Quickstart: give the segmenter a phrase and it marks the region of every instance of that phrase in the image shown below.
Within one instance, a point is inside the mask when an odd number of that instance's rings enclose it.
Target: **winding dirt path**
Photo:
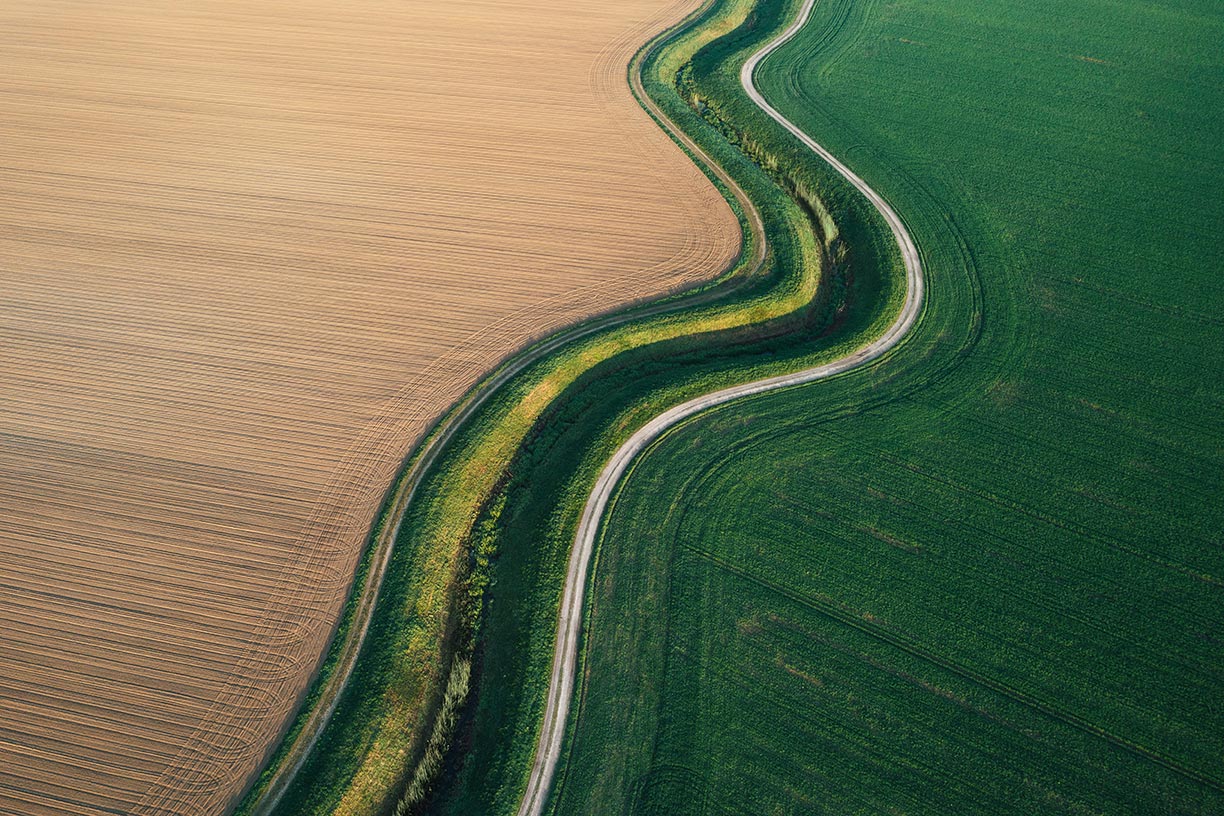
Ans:
[[[274,775],[251,810],[257,816],[266,816],[273,812],[314,749],[330,721],[352,674],[371,625],[383,581],[406,513],[425,474],[461,427],[480,409],[497,390],[530,365],[567,344],[602,330],[682,307],[691,307],[726,296],[725,286],[716,288],[684,299],[679,303],[666,303],[596,318],[562,331],[507,361],[439,422],[435,435],[429,436],[409,469],[395,489],[383,533],[374,542],[370,570],[358,599],[358,605],[336,667],[296,739],[272,771]],[[645,49],[635,57],[631,73],[633,94],[665,125],[665,129],[729,188],[746,215],[755,240],[749,271],[742,279],[751,280],[765,261],[767,248],[760,214],[740,186],[688,136],[669,123],[665,116],[650,100],[642,86],[638,67],[646,53]],[[727,265],[730,270],[740,261],[737,257]],[[688,20],[704,11],[704,6],[691,14]]]
[[[796,19],[785,31],[746,61],[741,71],[741,83],[750,98],[770,117],[783,126],[860,191],[884,217],[901,251],[906,272],[907,292],[900,314],[883,335],[845,357],[820,366],[724,389],[687,401],[657,416],[633,435],[608,461],[587,501],[571,553],[563,594],[551,677],[542,730],[527,788],[518,812],[519,816],[539,816],[543,811],[558,762],[573,693],[587,574],[603,515],[615,488],[636,456],[669,429],[697,413],[740,398],[827,378],[850,370],[875,360],[897,345],[917,320],[924,296],[924,279],[918,248],[894,209],[855,173],[770,105],[756,88],[753,77],[758,65],[797,33],[807,21],[816,0],[806,0]],[[642,99],[659,118],[664,116],[642,93]],[[632,74],[636,90],[641,87],[636,67]]]

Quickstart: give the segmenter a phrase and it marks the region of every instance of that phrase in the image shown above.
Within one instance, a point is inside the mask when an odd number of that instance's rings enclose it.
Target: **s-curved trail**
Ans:
[[[585,506],[571,553],[562,598],[552,670],[542,730],[528,784],[518,812],[519,816],[541,816],[560,756],[574,685],[587,573],[603,515],[616,486],[638,454],[670,428],[699,412],[740,398],[823,379],[861,366],[888,352],[907,334],[919,315],[924,293],[924,281],[919,251],[903,222],[890,205],[855,173],[770,105],[756,88],[753,75],[758,64],[795,35],[807,21],[816,0],[806,0],[792,25],[747,60],[741,71],[741,83],[753,102],[843,176],[874,205],[887,223],[899,247],[906,272],[906,297],[897,318],[881,336],[846,356],[820,366],[727,388],[687,401],[653,418],[620,447],[603,469]]]

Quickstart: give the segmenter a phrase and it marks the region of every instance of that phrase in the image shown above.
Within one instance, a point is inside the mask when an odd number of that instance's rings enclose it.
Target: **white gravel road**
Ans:
[[[706,409],[747,396],[819,380],[856,368],[878,358],[899,343],[918,318],[923,300],[924,281],[919,252],[903,222],[890,205],[861,178],[769,104],[755,87],[754,73],[759,63],[794,36],[807,21],[816,0],[806,0],[795,21],[779,36],[753,55],[742,67],[741,83],[752,100],[769,116],[783,126],[857,188],[884,217],[900,249],[906,271],[907,289],[904,303],[895,321],[881,336],[844,357],[816,367],[723,389],[685,402],[655,417],[626,441],[605,466],[585,506],[571,554],[561,604],[553,665],[543,725],[528,785],[518,812],[519,816],[539,816],[543,811],[556,769],[573,694],[584,597],[590,561],[605,510],[613,491],[635,457],[669,428]]]

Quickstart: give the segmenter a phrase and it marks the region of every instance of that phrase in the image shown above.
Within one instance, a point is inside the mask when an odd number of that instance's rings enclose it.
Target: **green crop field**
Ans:
[[[757,82],[774,105],[846,161],[895,205],[924,251],[931,289],[924,319],[902,351],[869,371],[723,408],[678,428],[639,462],[612,510],[596,565],[576,722],[554,795],[554,813],[934,813],[1224,814],[1224,155],[1224,17],[1217,2],[1129,0],[821,0],[802,34],[763,65]],[[749,43],[770,27],[759,25],[693,59],[695,82],[726,88]],[[759,19],[768,20],[778,4],[763,0]]]

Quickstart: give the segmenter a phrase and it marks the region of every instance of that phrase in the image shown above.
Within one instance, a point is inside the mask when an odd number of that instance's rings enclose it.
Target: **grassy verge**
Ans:
[[[693,25],[675,34],[643,66],[643,82],[657,103],[729,169],[759,205],[773,249],[774,275],[803,264],[805,258],[790,253],[808,237],[818,237],[827,288],[788,316],[717,334],[700,334],[628,350],[590,369],[543,413],[511,466],[501,493],[507,500],[494,521],[497,548],[474,656],[475,692],[430,811],[440,813],[503,813],[515,810],[534,751],[548,676],[561,580],[579,514],[599,469],[617,446],[649,417],[691,395],[842,355],[887,324],[902,296],[896,252],[868,205],[847,192],[836,177],[819,167],[787,165],[785,157],[795,153],[790,137],[752,106],[721,105],[722,96],[740,91],[719,81],[723,75],[782,27],[794,8],[780,4],[755,13],[747,2],[721,2]]]
[[[422,482],[418,499],[409,507],[361,658],[330,726],[279,807],[281,813],[372,813],[414,809],[429,785],[421,764],[436,765],[440,740],[469,690],[449,681],[439,667],[472,663],[472,704],[466,708],[435,807],[470,811],[473,796],[501,809],[512,807],[534,744],[564,555],[589,484],[606,455],[646,418],[689,396],[839,355],[887,323],[899,302],[896,257],[867,205],[851,197],[833,175],[786,163],[797,149],[781,129],[753,109],[720,102],[731,89],[718,84],[720,66],[781,25],[787,9],[754,16],[744,2],[719,3],[652,55],[643,69],[644,85],[669,118],[680,123],[756,202],[769,239],[770,257],[722,299],[687,308],[680,297],[675,310],[591,334],[530,365],[494,394],[457,434]],[[707,47],[720,26],[738,36],[717,57]],[[517,738],[502,752],[507,723]]]

